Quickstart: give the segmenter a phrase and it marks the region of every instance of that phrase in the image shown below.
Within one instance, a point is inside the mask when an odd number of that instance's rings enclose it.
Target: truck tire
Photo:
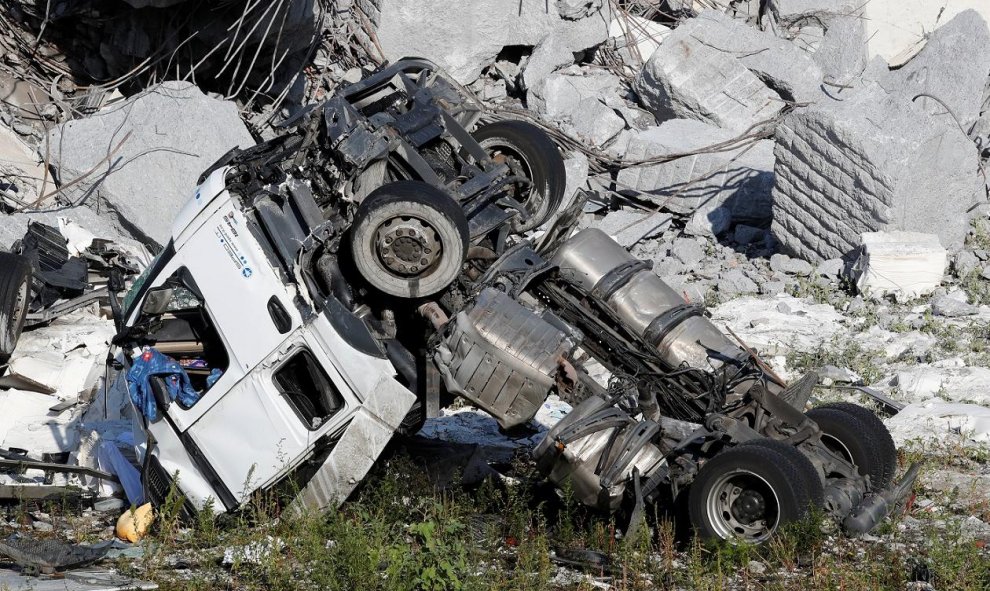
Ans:
[[[465,261],[470,238],[467,219],[459,205],[443,191],[421,181],[399,181],[384,185],[372,192],[359,205],[351,227],[351,244],[354,262],[359,272],[370,285],[387,294],[404,298],[416,298],[432,295],[448,287],[459,275]]]
[[[691,521],[698,535],[706,539],[719,539],[757,544],[765,542],[783,525],[803,518],[810,507],[820,504],[822,496],[822,484],[809,460],[793,446],[770,440],[762,439],[745,443],[721,452],[702,466],[688,492],[688,507]]]
[[[31,266],[29,261],[24,257],[10,253],[0,252],[0,365],[6,364],[13,352],[24,325],[30,300],[31,280]]]
[[[527,220],[514,222],[513,229],[518,232],[527,231],[542,225],[558,210],[562,202],[566,185],[566,173],[563,160],[557,146],[543,130],[527,122],[506,120],[490,123],[479,128],[471,135],[495,159],[503,157],[520,166],[532,184],[528,195],[520,199],[529,216]]]
[[[811,410],[806,413],[808,417],[816,422],[822,431],[822,441],[830,449],[856,465],[862,475],[870,477],[870,490],[878,490],[889,486],[897,470],[897,455],[895,445],[889,432],[881,420],[869,409],[850,403],[832,403]]]

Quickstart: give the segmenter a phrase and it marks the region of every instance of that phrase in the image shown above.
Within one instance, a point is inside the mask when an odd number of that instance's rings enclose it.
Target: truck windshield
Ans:
[[[125,296],[122,308],[124,312],[124,319],[129,318],[133,311],[133,307],[136,302],[141,299],[147,290],[147,286],[152,278],[157,276],[161,270],[165,267],[175,254],[174,246],[171,240],[166,247],[157,255],[154,258],[148,266],[138,277],[134,282],[131,288]]]

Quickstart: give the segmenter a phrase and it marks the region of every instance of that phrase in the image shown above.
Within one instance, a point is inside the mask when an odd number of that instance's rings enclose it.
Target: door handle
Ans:
[[[266,305],[271,318],[276,328],[280,334],[286,334],[292,329],[292,319],[285,308],[276,296],[272,296]]]

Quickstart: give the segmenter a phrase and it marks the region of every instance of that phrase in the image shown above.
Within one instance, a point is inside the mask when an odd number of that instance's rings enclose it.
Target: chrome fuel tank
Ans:
[[[678,367],[684,364],[699,368],[718,368],[724,358],[741,359],[746,356],[745,352],[733,343],[706,318],[698,314],[697,308],[688,305],[684,298],[654,274],[650,265],[634,258],[621,246],[599,229],[585,229],[566,241],[552,259],[564,280],[602,299],[621,319],[627,328],[657,348],[660,358],[672,367]]]

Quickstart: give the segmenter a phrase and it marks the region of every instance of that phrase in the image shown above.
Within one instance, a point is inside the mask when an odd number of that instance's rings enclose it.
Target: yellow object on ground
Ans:
[[[135,543],[141,540],[147,532],[151,524],[154,520],[151,503],[147,503],[137,508],[126,511],[119,517],[116,527],[116,533],[117,537],[123,540]]]

